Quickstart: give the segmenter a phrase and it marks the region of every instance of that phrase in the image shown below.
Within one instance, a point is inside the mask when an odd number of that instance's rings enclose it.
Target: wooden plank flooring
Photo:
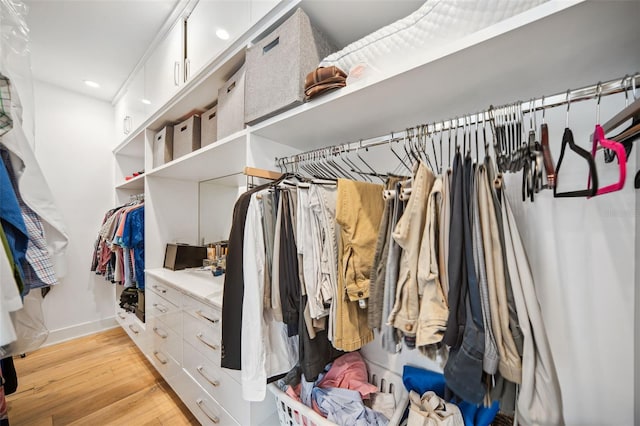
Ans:
[[[18,377],[18,389],[16,393],[8,397],[9,420],[12,425],[48,426],[55,425],[198,425],[197,421],[177,396],[122,329],[118,328],[44,348],[28,354],[25,358],[14,358]]]

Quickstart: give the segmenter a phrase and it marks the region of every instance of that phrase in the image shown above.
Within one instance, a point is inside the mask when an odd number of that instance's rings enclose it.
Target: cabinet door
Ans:
[[[123,140],[130,136],[143,122],[147,116],[147,105],[143,102],[144,98],[144,82],[145,80],[144,69],[140,69],[134,77],[123,95],[115,106],[115,116],[116,134],[119,141]]]
[[[250,24],[253,25],[263,17],[277,5],[281,0],[251,0],[250,5]]]
[[[126,96],[126,91],[116,104],[114,109],[115,117],[116,138],[118,143],[123,140],[127,134],[127,125]]]
[[[126,114],[129,120],[127,130],[128,135],[139,128],[147,116],[145,101],[145,73],[143,68],[135,75],[125,95]]]
[[[145,64],[145,90],[144,88],[145,100],[148,102],[147,107],[151,113],[156,111],[170,99],[177,91],[183,83],[184,41],[184,20],[179,20],[163,40],[156,48]]]
[[[249,28],[250,24],[250,7],[249,0],[229,0],[225,1],[213,0],[201,0],[194,9],[187,20],[186,43],[187,48],[185,65],[186,69],[185,75],[187,80],[194,76],[209,62]]]

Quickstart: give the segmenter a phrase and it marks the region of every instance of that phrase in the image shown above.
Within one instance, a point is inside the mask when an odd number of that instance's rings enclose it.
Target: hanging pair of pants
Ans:
[[[368,327],[367,309],[360,308],[360,300],[367,300],[369,293],[370,274],[375,252],[375,246],[384,207],[382,196],[383,186],[375,184],[339,179],[336,212],[336,222],[340,226],[338,258],[338,286],[334,303],[336,303],[336,326],[333,344],[336,348],[345,351],[354,351],[373,340],[373,331]]]

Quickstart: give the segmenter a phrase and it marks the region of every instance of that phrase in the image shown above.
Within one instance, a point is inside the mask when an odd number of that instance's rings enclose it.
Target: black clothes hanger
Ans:
[[[555,198],[586,197],[591,197],[595,195],[598,189],[598,184],[597,173],[594,159],[589,152],[575,144],[572,132],[567,126],[564,132],[560,156],[555,170],[556,180],[556,184],[553,188]],[[585,159],[587,161],[591,178],[591,187],[586,189],[566,192],[557,192],[557,182],[567,146],[574,152]]]
[[[556,178],[556,184],[553,189],[554,193],[554,198],[588,197],[596,195],[598,188],[598,183],[596,167],[593,157],[589,152],[575,144],[573,134],[569,127],[570,93],[570,89],[567,92],[567,107],[566,126],[562,140],[561,153],[557,163],[555,172]],[[557,192],[559,174],[567,146],[574,152],[585,159],[588,163],[591,186],[588,189],[565,192],[561,193]]]

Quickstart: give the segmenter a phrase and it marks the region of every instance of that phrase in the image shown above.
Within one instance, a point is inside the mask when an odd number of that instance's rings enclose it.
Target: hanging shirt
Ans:
[[[0,149],[0,151],[17,198],[29,239],[27,247],[26,257],[27,263],[25,266],[25,282],[30,289],[44,287],[57,284],[58,283],[50,254],[48,249],[43,226],[39,216],[30,208],[25,204],[18,189],[18,185],[9,156],[8,150]]]
[[[297,339],[288,337],[285,324],[276,320],[270,307],[264,305],[264,284],[266,253],[264,242],[263,224],[261,219],[262,203],[257,194],[252,194],[247,213],[243,245],[243,265],[244,293],[242,308],[241,344],[243,352],[241,360],[242,394],[246,401],[261,401],[265,398],[267,378],[284,374],[293,368],[298,360]]]
[[[18,200],[3,160],[0,157],[0,225],[3,229],[13,260],[15,267],[10,270],[17,270],[19,276],[18,285],[23,285],[25,288],[20,290],[26,293],[30,289],[24,284],[24,271],[26,264],[26,253],[28,246],[28,232],[22,216]]]
[[[11,252],[6,250],[4,244],[0,244],[0,347],[8,344],[16,340],[16,335],[12,320],[9,314],[22,308],[23,304],[15,278],[11,257]],[[0,240],[4,238],[4,234],[0,226]]]
[[[144,215],[144,205],[129,212],[127,216],[122,238],[123,243],[125,247],[132,248],[134,253],[135,272],[137,288],[144,289]]]
[[[13,129],[5,134],[2,138],[2,143],[11,153],[11,160],[17,179],[19,191],[26,205],[41,219],[46,240],[46,246],[50,254],[55,270],[56,276],[61,277],[66,273],[66,266],[64,260],[64,253],[68,244],[68,238],[63,219],[54,201],[51,191],[35,157],[33,150],[26,137],[19,120],[14,120]],[[20,105],[15,103],[12,106],[12,112],[16,112]]]

